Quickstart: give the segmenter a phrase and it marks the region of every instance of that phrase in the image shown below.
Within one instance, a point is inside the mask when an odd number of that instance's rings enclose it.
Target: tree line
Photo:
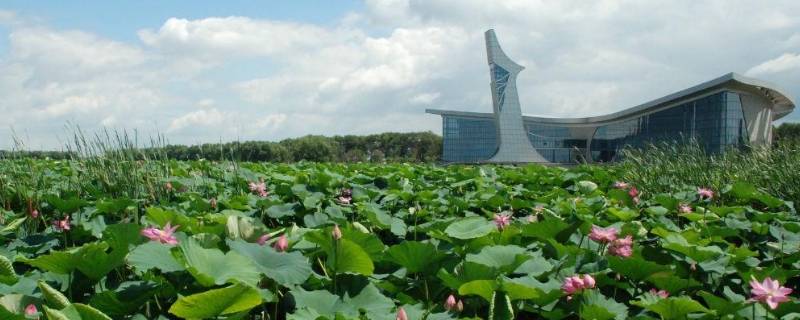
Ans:
[[[440,159],[443,138],[431,132],[418,132],[416,133],[384,133],[360,136],[350,135],[329,137],[314,135],[288,139],[276,142],[262,141],[252,141],[202,144],[196,145],[168,145],[146,148],[134,152],[136,158],[166,158],[180,160],[194,160],[203,159],[215,161],[221,160],[282,162],[307,161],[328,162],[434,162]],[[25,157],[34,158],[68,159],[77,157],[78,153],[67,151],[8,151],[0,150],[0,159]],[[130,151],[128,144],[120,144],[125,149]],[[112,147],[107,150],[117,150]]]
[[[786,122],[774,128],[773,133],[773,143],[781,143],[800,144],[800,123],[794,123]]]
[[[280,162],[306,161],[325,162],[430,162],[437,161],[440,157],[442,145],[442,138],[431,132],[420,132],[416,133],[385,133],[361,136],[353,135],[327,137],[315,135],[286,139],[278,142],[254,141],[203,144],[190,146],[182,145],[171,145],[149,150],[159,152],[168,158],[180,160],[194,160],[199,159],[216,160],[229,159],[255,162],[259,161]]]

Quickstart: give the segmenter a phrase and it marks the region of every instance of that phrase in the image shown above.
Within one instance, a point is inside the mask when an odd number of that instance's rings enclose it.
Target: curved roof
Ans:
[[[555,118],[531,116],[524,116],[524,120],[545,123],[568,125],[581,125],[606,123],[650,113],[664,107],[713,92],[723,88],[729,88],[758,94],[772,101],[775,111],[773,121],[781,118],[790,113],[795,107],[796,103],[785,91],[770,83],[760,80],[743,76],[736,73],[730,73],[720,77],[671,94],[627,109],[605,115],[577,118]],[[435,109],[426,109],[427,113],[446,115],[482,118],[494,118],[494,113],[486,113],[454,111]]]

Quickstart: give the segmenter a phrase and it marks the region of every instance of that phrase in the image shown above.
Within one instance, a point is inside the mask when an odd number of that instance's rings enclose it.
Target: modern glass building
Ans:
[[[525,68],[510,60],[501,49],[493,30],[489,30],[485,33],[494,113],[483,113],[428,109],[428,113],[441,115],[443,120],[443,161],[453,163],[544,163],[611,162],[619,159],[621,149],[627,147],[641,147],[655,142],[696,140],[710,152],[719,152],[731,146],[750,145],[770,145],[772,138],[772,122],[790,113],[795,107],[794,101],[781,90],[769,83],[732,73],[649,102],[608,115],[583,118],[547,118],[522,115],[516,87],[516,76]]]

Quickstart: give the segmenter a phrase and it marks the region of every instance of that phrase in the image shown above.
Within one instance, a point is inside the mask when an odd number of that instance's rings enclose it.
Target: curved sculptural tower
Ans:
[[[486,162],[513,163],[522,163],[535,162],[544,163],[548,162],[532,146],[524,126],[519,99],[517,92],[516,83],[517,74],[525,68],[519,65],[506,56],[500,47],[493,29],[484,32],[491,77],[491,88],[496,126],[498,130],[498,151]]]

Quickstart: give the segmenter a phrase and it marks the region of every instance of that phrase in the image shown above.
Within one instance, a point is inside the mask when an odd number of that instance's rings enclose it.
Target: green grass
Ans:
[[[707,154],[696,142],[687,144],[661,144],[642,149],[625,151],[625,160],[614,166],[621,178],[654,193],[661,192],[669,192],[677,186],[705,186],[719,191],[736,181],[745,181],[774,196],[796,202],[800,199],[800,149],[797,145],[785,143],[775,145],[771,148],[758,147],[743,149],[732,149],[720,154]]]

